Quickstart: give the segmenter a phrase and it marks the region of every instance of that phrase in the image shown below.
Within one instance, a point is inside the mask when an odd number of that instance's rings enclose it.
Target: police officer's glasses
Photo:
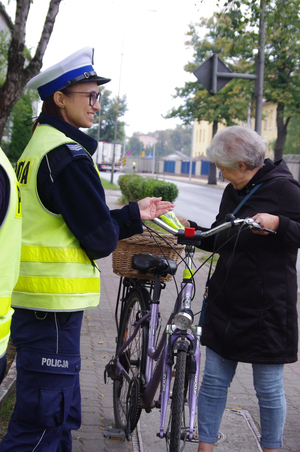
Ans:
[[[89,93],[87,92],[83,92],[73,91],[72,93],[86,94],[89,98],[89,104],[92,108],[98,100],[100,104],[101,98],[101,92],[97,92],[93,91]]]

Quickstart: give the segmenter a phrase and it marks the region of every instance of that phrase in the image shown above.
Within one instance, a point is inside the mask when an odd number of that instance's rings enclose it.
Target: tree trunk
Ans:
[[[283,152],[287,134],[287,127],[290,120],[290,117],[286,119],[284,117],[284,104],[282,103],[278,103],[277,108],[277,114],[276,118],[277,126],[277,137],[274,150],[274,160],[275,162],[283,158]]]
[[[208,183],[209,184],[217,185],[216,172],[216,164],[212,162],[210,162],[209,170]],[[214,137],[217,132],[218,124],[217,120],[213,122],[212,138]]]
[[[26,23],[28,16],[29,10],[32,4],[32,0],[17,0],[15,23],[12,31],[10,44],[8,52],[8,60],[6,78],[3,85],[0,88],[0,140],[2,137],[4,128],[12,108],[15,104],[22,96],[27,83],[31,78],[38,74],[42,66],[43,57],[53,30],[54,24],[61,0],[51,0],[49,6],[42,33],[35,55],[26,67],[23,66],[27,63],[24,56]]]

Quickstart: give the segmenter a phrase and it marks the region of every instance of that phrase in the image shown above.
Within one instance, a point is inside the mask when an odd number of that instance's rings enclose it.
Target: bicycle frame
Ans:
[[[146,386],[141,396],[141,407],[147,411],[157,406],[161,406],[160,426],[159,437],[164,438],[165,419],[170,393],[173,359],[174,352],[177,347],[183,347],[190,350],[190,354],[196,365],[194,370],[189,373],[188,380],[189,394],[188,398],[189,410],[189,424],[188,439],[192,441],[194,434],[194,422],[196,410],[200,371],[200,343],[201,327],[191,327],[191,332],[184,331],[179,329],[172,323],[175,315],[183,308],[190,309],[194,286],[193,279],[183,280],[181,284],[181,290],[175,302],[174,310],[169,318],[165,329],[156,348],[155,343],[158,326],[159,310],[160,275],[156,275],[155,278],[153,296],[150,305],[150,309],[137,323],[132,334],[120,348],[116,354],[116,363],[118,370],[129,383],[131,378],[120,362],[119,358],[136,336],[140,327],[146,322],[150,321],[145,374]],[[190,271],[192,259],[190,248],[187,257],[186,268]],[[161,382],[160,403],[154,400],[156,392]],[[157,361],[154,371],[153,372],[154,361]],[[193,246],[192,254],[195,251]]]

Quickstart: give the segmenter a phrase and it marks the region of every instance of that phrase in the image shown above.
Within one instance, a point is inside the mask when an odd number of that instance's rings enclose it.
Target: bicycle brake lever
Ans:
[[[249,227],[250,229],[254,229],[258,231],[262,231],[270,233],[276,234],[276,231],[261,227],[259,222],[255,222],[252,218],[247,218],[246,217],[245,222]]]
[[[250,225],[251,230],[252,229],[255,229],[259,231],[262,231],[270,233],[276,234],[276,231],[261,227],[259,222],[255,222],[254,220],[252,225]]]
[[[264,228],[260,227],[259,229],[258,227],[258,230],[274,234],[278,233],[277,232],[273,230],[267,229],[269,228]]]

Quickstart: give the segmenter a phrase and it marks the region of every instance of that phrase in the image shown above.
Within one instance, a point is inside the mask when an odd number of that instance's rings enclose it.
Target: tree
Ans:
[[[114,142],[114,136],[116,116],[117,105],[118,101],[118,97],[110,99],[111,93],[112,92],[106,89],[102,91],[101,103],[100,118],[100,132],[99,137],[101,141]],[[96,112],[94,122],[94,126],[88,130],[87,134],[98,140],[99,112]],[[119,99],[118,114],[118,118],[124,116],[127,110],[126,95]],[[117,138],[116,136],[118,142],[123,142],[125,137],[125,133],[124,129],[125,123],[118,120],[117,123]]]
[[[183,152],[189,157],[191,149],[192,131],[192,127],[190,126],[177,125],[175,129],[160,130],[146,134],[149,136],[155,137],[157,140],[155,147],[155,151],[156,159],[165,156],[174,152],[175,151],[179,151]],[[135,133],[127,145],[127,149],[131,150],[133,155],[140,156],[143,150],[145,150],[143,143],[139,140],[138,135],[140,134]],[[153,147],[147,147],[148,152],[153,152]]]
[[[285,1],[281,0],[263,0],[259,2],[254,0],[230,0],[225,3],[226,16],[230,21],[230,25],[223,30],[225,35],[234,35],[237,42],[251,39],[255,44],[258,40],[258,27],[261,5],[263,1],[266,9],[265,18],[266,29],[265,58],[264,97],[268,102],[277,103],[277,139],[275,144],[274,155],[275,160],[282,158],[288,125],[292,118],[300,118],[300,20],[299,16],[300,0]]]
[[[169,148],[170,146],[173,150],[177,150],[183,152],[188,155],[190,155],[191,148],[192,132],[192,128],[191,126],[187,126],[177,125],[175,129],[171,129],[166,132],[170,135],[167,138],[167,144]]]
[[[30,8],[32,4],[32,0],[16,0],[16,13],[14,25],[11,31],[11,37],[8,50],[6,76],[4,81],[0,88],[0,138],[2,137],[4,128],[11,111],[13,107],[23,94],[27,83],[31,78],[37,75],[42,66],[42,60],[52,33],[59,6],[62,0],[50,0],[49,7],[45,20],[39,43],[38,43],[34,57],[31,58],[25,46],[25,28]]]
[[[294,117],[292,117],[288,125],[287,130],[287,135],[284,148],[284,154],[300,154],[300,134],[299,119]]]
[[[12,122],[12,129],[11,138],[8,150],[7,155],[10,160],[18,160],[18,159],[28,143],[31,137],[31,127],[29,126],[32,121],[32,96],[28,91],[14,106],[11,113],[10,118]]]
[[[254,85],[245,80],[233,79],[215,95],[211,95],[198,81],[192,82],[187,82],[183,88],[176,88],[176,93],[175,97],[180,97],[184,99],[185,103],[177,108],[173,108],[166,117],[180,117],[184,124],[189,124],[195,119],[199,121],[204,120],[213,124],[214,130],[217,130],[218,123],[222,123],[228,126],[236,123],[237,119],[245,121],[247,119],[248,109],[253,93]],[[248,60],[251,55],[240,60],[235,56],[237,49],[237,44],[232,37],[224,35],[223,29],[228,27],[230,19],[224,16],[219,17],[215,14],[209,19],[202,19],[200,23],[195,25],[190,25],[188,34],[189,40],[185,43],[194,49],[194,61],[188,63],[185,67],[186,72],[194,72],[200,64],[204,63],[211,55],[215,53],[220,54],[226,65],[230,67],[232,71],[241,72],[254,71],[253,66]],[[216,172],[215,165],[211,164],[208,183],[216,184]],[[248,45],[244,42],[239,43],[239,51],[243,50],[244,56],[248,50]],[[208,31],[203,39],[199,37],[204,27]]]
[[[139,140],[139,138],[135,135],[134,135],[130,138],[129,143],[127,146],[128,149],[131,150],[133,156],[141,157],[142,155],[142,151],[144,150],[144,146],[143,142]]]

